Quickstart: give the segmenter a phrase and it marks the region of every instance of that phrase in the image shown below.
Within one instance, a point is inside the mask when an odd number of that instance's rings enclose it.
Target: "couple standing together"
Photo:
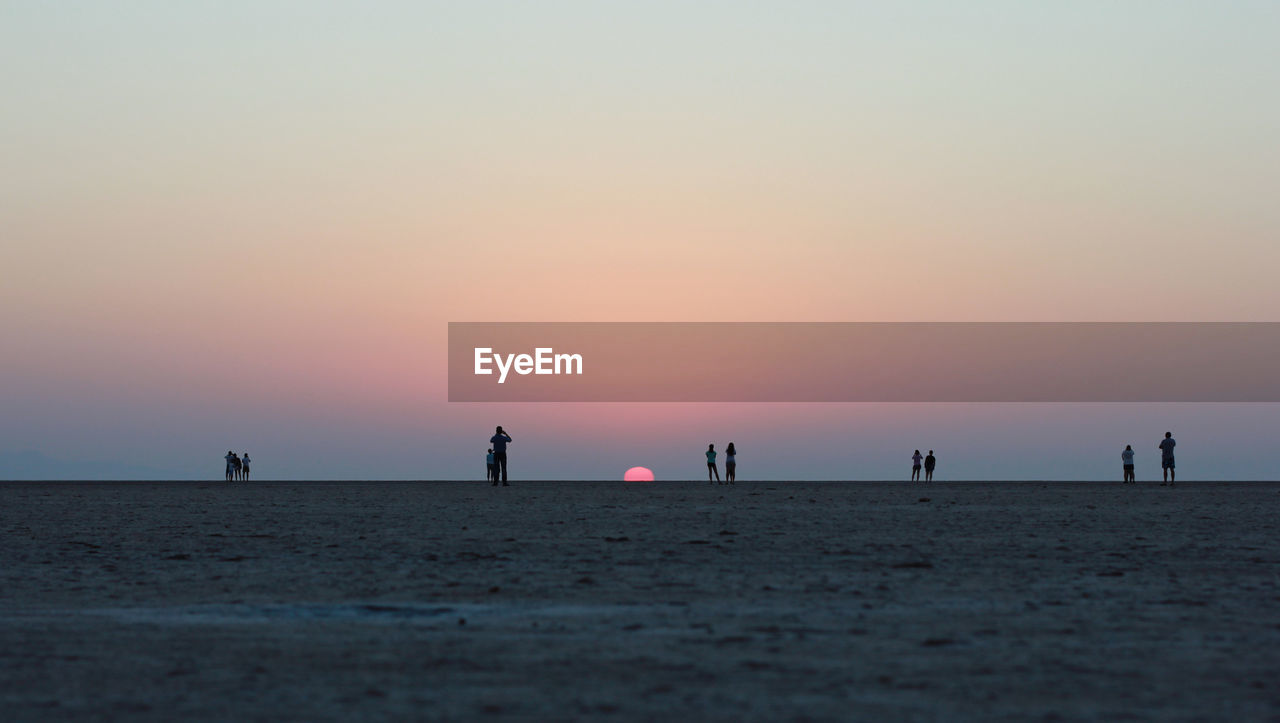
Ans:
[[[725,462],[726,474],[725,481],[721,482],[716,463],[717,453],[714,448],[714,444],[709,444],[708,449],[705,454],[707,460],[709,484],[712,483],[712,478],[714,474],[715,482],[721,484],[734,484],[736,476],[736,449],[734,443],[730,442],[725,450],[726,458]]]
[[[911,481],[919,481],[922,461],[924,469],[926,482],[931,481],[936,464],[936,460],[933,450],[929,450],[928,455],[922,458],[920,450],[916,449],[911,459],[913,463]]]

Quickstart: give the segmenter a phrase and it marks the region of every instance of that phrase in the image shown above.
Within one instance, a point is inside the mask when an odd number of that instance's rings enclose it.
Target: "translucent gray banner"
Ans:
[[[452,402],[1059,402],[1280,402],[1280,377],[1275,372],[1280,355],[1280,323],[946,323],[666,323],[460,323],[449,323],[448,399]]]

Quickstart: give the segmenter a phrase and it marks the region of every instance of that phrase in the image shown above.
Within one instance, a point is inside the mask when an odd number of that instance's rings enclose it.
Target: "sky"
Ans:
[[[619,479],[629,466],[647,465],[663,480],[698,479],[707,442],[737,443],[741,479],[880,479],[906,476],[913,449],[937,449],[940,479],[1113,479],[1124,443],[1136,447],[1140,480],[1157,474],[1156,442],[1170,429],[1177,439],[1185,479],[1275,479],[1267,458],[1280,422],[1278,405],[824,404],[449,404],[445,344],[449,321],[1276,321],[1280,174],[1280,5],[1270,2],[634,2],[0,2],[0,477],[220,479],[225,450],[250,451],[260,479],[480,479],[487,438],[498,423],[512,431],[511,472],[520,479]]]

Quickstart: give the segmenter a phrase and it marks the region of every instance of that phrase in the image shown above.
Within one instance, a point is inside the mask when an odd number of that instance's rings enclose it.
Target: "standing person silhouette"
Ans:
[[[493,486],[498,486],[500,473],[503,487],[508,485],[506,445],[512,441],[511,437],[504,431],[503,426],[498,425],[494,436],[489,440],[493,447],[494,460],[493,477]]]
[[[934,455],[933,450],[929,450],[928,454],[924,459],[925,482],[931,482],[934,470],[936,466],[936,458]]]
[[[713,473],[716,481],[714,482],[724,484],[720,481],[720,477],[716,465],[716,458],[717,454],[714,450],[714,444],[709,444],[707,452],[705,453],[707,461],[709,485],[712,483],[712,477]]]
[[[242,472],[242,459],[237,455],[233,454],[233,460],[232,460],[234,471],[234,477],[237,481],[241,478]]]
[[[494,480],[494,467],[495,457],[493,448],[487,449],[486,462],[487,469],[486,476],[486,481]]]
[[[912,482],[919,481],[921,469],[921,465],[923,458],[920,452],[917,448],[911,458],[913,463],[911,477]]]
[[[1171,432],[1166,432],[1165,438],[1159,443],[1158,447],[1162,453],[1161,463],[1164,480],[1160,486],[1174,486],[1175,470],[1174,448],[1177,442],[1172,438]]]
[[[244,452],[242,459],[241,479],[246,481],[249,479],[250,471],[250,458],[247,452]]]
[[[225,473],[226,481],[233,481],[235,468],[233,461],[235,455],[230,449],[224,458],[226,463]]]
[[[1134,467],[1134,458],[1135,454],[1130,445],[1126,445],[1125,449],[1122,453],[1123,472],[1124,478],[1124,483],[1136,482]]]
[[[734,443],[730,442],[725,450],[726,458],[726,482],[734,485],[736,476],[736,449]]]

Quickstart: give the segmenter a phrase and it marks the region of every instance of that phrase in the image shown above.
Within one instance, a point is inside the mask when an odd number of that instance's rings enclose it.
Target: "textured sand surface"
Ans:
[[[0,484],[0,709],[5,720],[124,719],[556,718],[783,719],[1280,719],[1280,484],[1075,484],[741,483],[733,488],[701,484],[519,483],[498,490],[481,483],[256,483]]]

